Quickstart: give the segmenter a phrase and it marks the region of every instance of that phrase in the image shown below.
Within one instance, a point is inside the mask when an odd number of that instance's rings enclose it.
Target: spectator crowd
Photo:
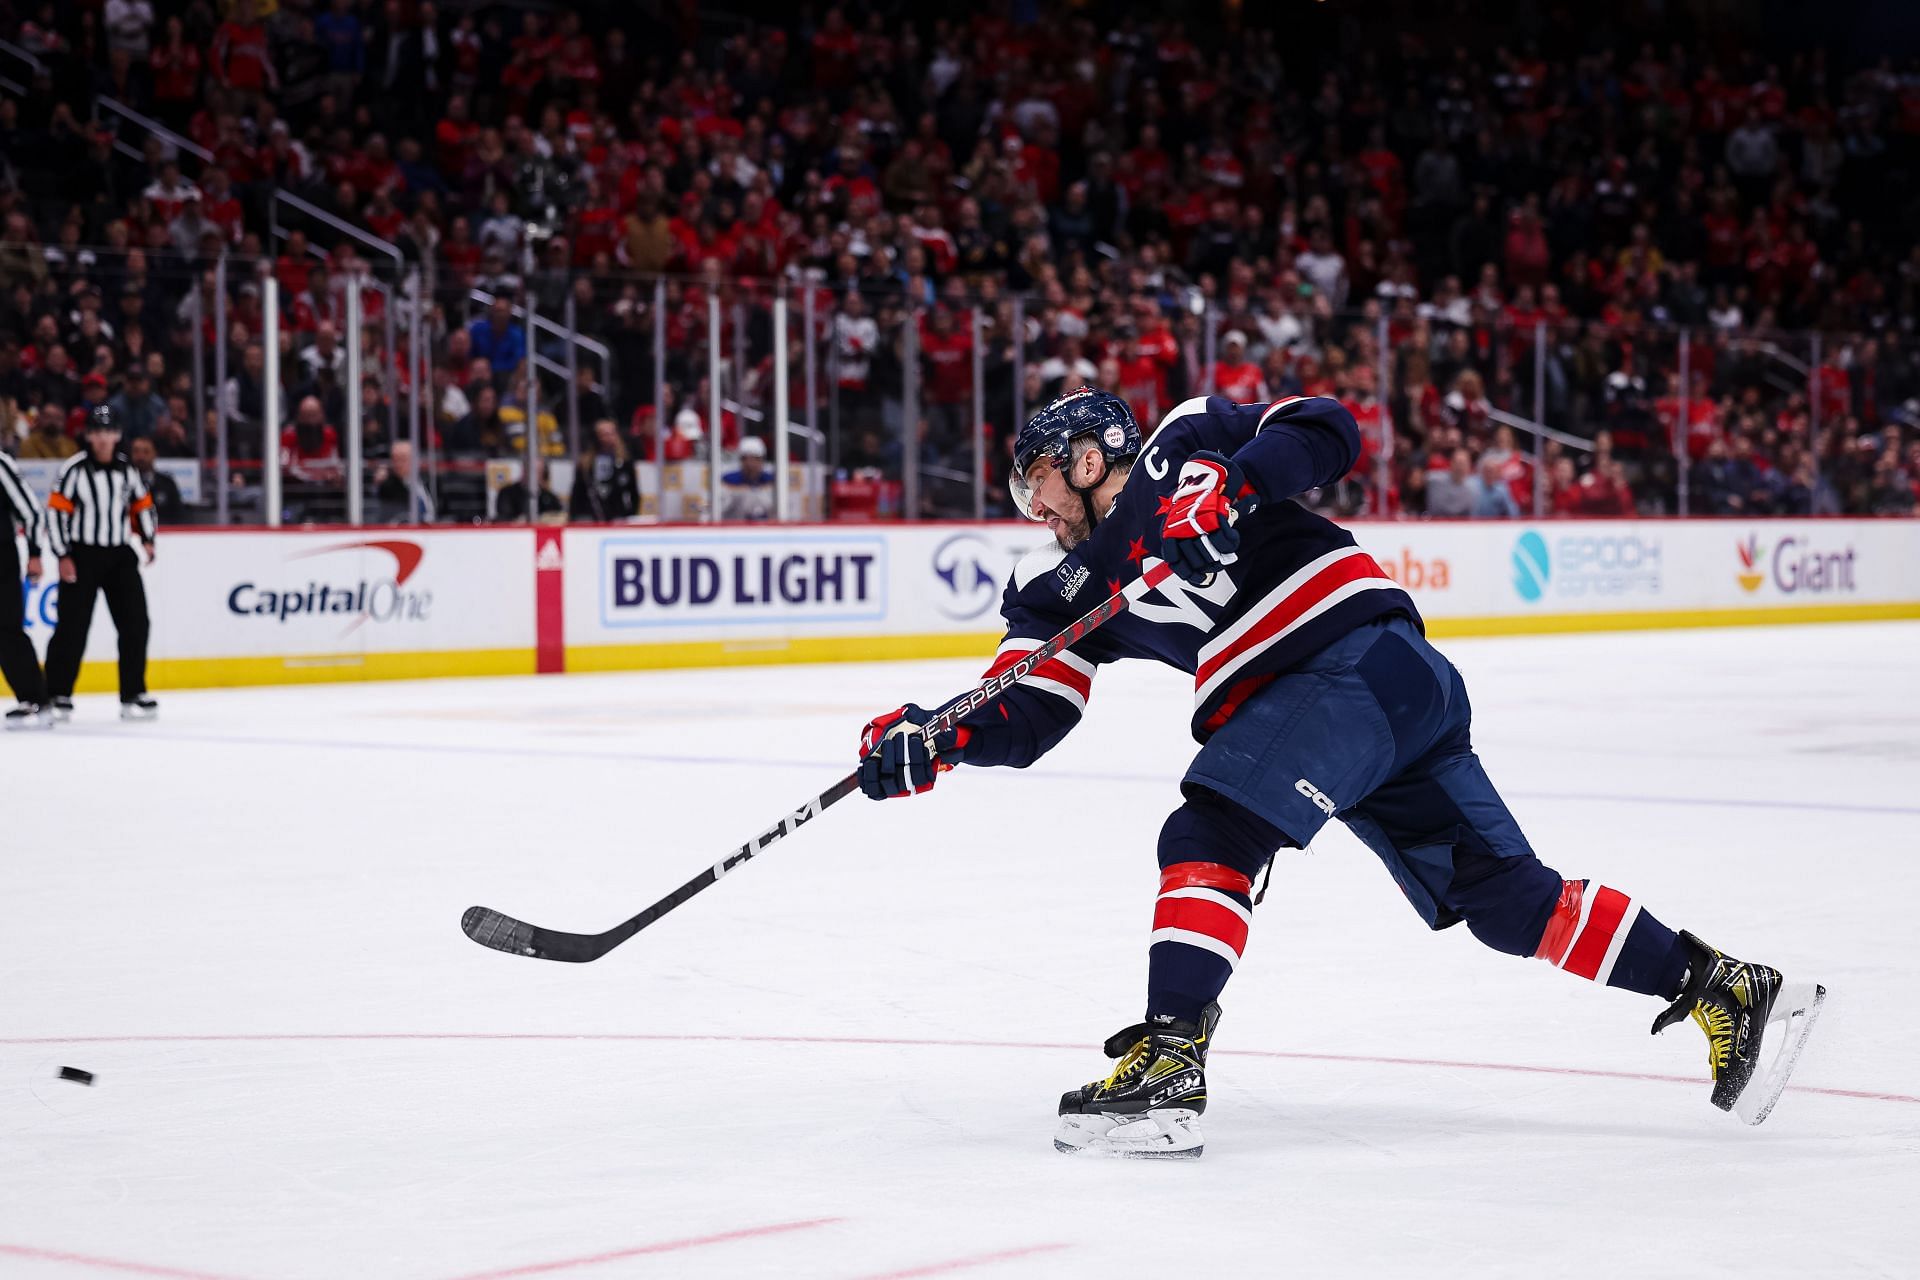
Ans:
[[[924,514],[965,514],[982,464],[991,512],[1003,513],[1008,443],[1022,413],[1083,382],[1125,395],[1146,428],[1190,396],[1338,395],[1362,423],[1367,450],[1349,478],[1306,499],[1340,513],[1442,518],[1911,513],[1920,489],[1920,63],[1785,46],[1705,0],[1637,8],[1571,27],[1528,5],[1431,5],[1377,24],[1367,4],[1327,5],[1306,27],[1280,31],[1257,4],[1194,12],[1123,3],[990,3],[951,14],[905,3],[806,7],[774,26],[708,6],[438,7],[430,0],[0,0],[0,155],[0,447],[30,459],[71,455],[88,408],[109,402],[144,453],[229,462],[209,483],[252,494],[262,452],[276,441],[296,518],[338,518],[349,398],[361,409],[372,517],[624,519],[642,508],[636,461],[707,461],[714,398],[733,515],[764,515],[777,290],[788,298],[794,416],[819,432],[794,446],[847,484],[907,485]],[[276,280],[280,421],[268,423],[263,284]],[[486,464],[533,453],[543,465],[485,500]],[[361,282],[361,358],[349,361],[343,286]],[[546,466],[565,461],[574,479],[564,499],[545,486]]]

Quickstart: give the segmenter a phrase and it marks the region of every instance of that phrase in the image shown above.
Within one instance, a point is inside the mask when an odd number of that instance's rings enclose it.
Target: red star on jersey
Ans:
[[[1109,595],[1118,594],[1123,588],[1125,584],[1119,579],[1115,578],[1108,580],[1107,586]]]
[[[1163,515],[1169,514],[1173,506],[1172,500],[1169,496],[1161,495],[1158,501],[1158,506],[1156,514]]]
[[[1131,562],[1138,563],[1145,559],[1147,552],[1143,539],[1135,538],[1129,543],[1128,558]]]

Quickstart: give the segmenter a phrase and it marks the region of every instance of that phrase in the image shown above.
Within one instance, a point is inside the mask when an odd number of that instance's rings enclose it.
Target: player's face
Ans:
[[[1031,492],[1030,509],[1035,519],[1044,521],[1060,546],[1069,551],[1089,536],[1091,530],[1080,498],[1070,487],[1054,460],[1042,457],[1030,468],[1026,477]]]

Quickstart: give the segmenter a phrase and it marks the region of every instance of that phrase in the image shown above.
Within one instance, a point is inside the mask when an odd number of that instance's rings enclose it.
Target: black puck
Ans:
[[[73,1081],[85,1085],[92,1086],[94,1079],[93,1073],[81,1069],[68,1066],[62,1066],[59,1073],[61,1079]]]

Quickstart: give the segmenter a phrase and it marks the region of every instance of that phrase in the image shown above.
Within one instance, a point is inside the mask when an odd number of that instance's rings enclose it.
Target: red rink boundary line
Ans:
[[[537,1275],[576,1268],[595,1266],[637,1257],[659,1254],[809,1229],[839,1223],[840,1218],[822,1218],[761,1226],[572,1258],[462,1275],[453,1280],[506,1280],[510,1278]]]
[[[233,1278],[206,1272],[46,1249],[0,1243],[0,1257],[13,1257],[39,1262],[60,1263],[176,1280],[231,1280]]]
[[[986,1266],[1067,1248],[1066,1243],[1048,1243],[959,1258],[905,1269],[863,1275],[857,1280],[908,1280],[912,1278],[945,1274],[980,1266]]]
[[[941,1039],[722,1034],[584,1033],[294,1033],[37,1037],[0,1037],[0,1046],[66,1045],[133,1043],[223,1043],[441,1041],[665,1043],[711,1042],[804,1045],[862,1045],[891,1047],[993,1048],[1035,1050],[1086,1050],[1085,1044]],[[1221,1048],[1213,1054],[1287,1060],[1492,1071],[1696,1085],[1707,1083],[1704,1077],[1584,1068],[1405,1057]],[[1920,1105],[1920,1095],[1789,1084],[1788,1092],[1871,1101]]]

